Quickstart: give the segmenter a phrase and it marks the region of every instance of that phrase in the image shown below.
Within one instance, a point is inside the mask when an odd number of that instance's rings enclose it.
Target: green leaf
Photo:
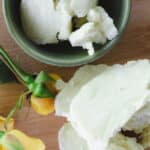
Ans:
[[[1,141],[1,144],[5,147],[7,148],[5,149],[12,150],[24,150],[24,148],[22,144],[20,142],[14,135],[10,134],[8,133],[10,132],[6,133],[4,137]]]
[[[0,84],[3,83],[16,82],[17,80],[13,73],[9,70],[11,69],[7,69],[9,68],[0,60]]]
[[[37,76],[35,80],[35,83],[44,83],[48,81],[56,82],[55,81],[55,80],[51,78],[48,74],[43,71],[41,71]]]
[[[4,131],[0,131],[0,139],[4,136],[5,132]]]

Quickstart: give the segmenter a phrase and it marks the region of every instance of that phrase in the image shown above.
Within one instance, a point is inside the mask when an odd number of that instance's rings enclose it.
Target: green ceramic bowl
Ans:
[[[18,45],[23,49],[25,53],[26,53],[32,57],[47,64],[49,64],[59,66],[66,66],[64,67],[72,66],[76,66],[88,63],[94,61],[99,58],[112,49],[113,46],[117,43],[126,27],[129,18],[131,6],[131,0],[100,0],[100,4],[107,10],[111,17],[113,17],[114,21],[116,25],[119,30],[119,35],[114,40],[110,41],[109,41],[104,45],[97,44],[95,47],[96,52],[93,56],[89,56],[86,51],[79,47],[75,48],[71,47],[71,45],[67,42],[62,43],[55,45],[51,45],[41,46],[34,43],[28,39],[23,31],[22,25],[21,24],[19,8],[20,8],[20,0],[3,0],[3,12],[6,24],[9,32]]]

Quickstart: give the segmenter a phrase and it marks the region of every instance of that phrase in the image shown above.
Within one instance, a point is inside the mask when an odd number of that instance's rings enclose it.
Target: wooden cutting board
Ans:
[[[101,59],[93,63],[94,64],[104,63],[108,64],[121,63],[134,59],[141,59],[145,58],[150,59],[150,4],[150,0],[133,0],[133,4],[131,18],[127,29],[123,37],[119,43],[111,52]],[[37,116],[27,105],[21,112],[17,112],[16,119],[16,127],[24,131],[30,135],[38,137],[42,139],[46,143],[47,149],[45,150],[58,150],[57,133],[60,127],[61,127],[65,120],[61,118],[56,117],[52,115],[45,117]],[[41,70],[44,70],[48,72],[55,72],[61,75],[64,80],[68,81],[77,68],[61,68],[49,66],[36,61],[24,54],[11,38],[8,33],[6,29],[2,15],[2,9],[0,3],[0,43],[8,52],[13,59],[19,61],[20,66],[22,66],[26,71],[33,72],[37,72]],[[6,115],[17,99],[19,95],[24,89],[21,85],[13,84],[10,85],[6,84],[0,86],[0,115]]]

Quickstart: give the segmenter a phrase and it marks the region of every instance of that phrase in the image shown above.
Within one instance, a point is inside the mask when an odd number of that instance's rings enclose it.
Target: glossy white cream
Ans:
[[[149,126],[149,120],[150,107],[149,109],[150,92],[149,88],[150,82],[150,62],[147,60],[139,60],[137,61],[131,61],[124,65],[117,65],[109,66],[105,65],[91,66],[85,66],[77,71],[74,76],[56,98],[56,111],[57,115],[64,116],[69,120],[73,127],[79,135],[81,137],[86,141],[90,150],[99,150],[97,149],[105,150],[109,144],[112,137],[122,129],[120,128],[137,130],[142,132],[144,127]],[[141,149],[141,147],[138,148]]]
[[[137,61],[129,62],[125,65],[116,65],[112,66],[109,70],[105,71],[92,80],[82,87],[82,88],[73,99],[70,108],[70,113],[69,118],[72,124],[79,134],[90,143],[92,141],[97,145],[97,149],[101,148],[101,146],[107,146],[110,138],[114,136],[128,121],[132,116],[146,104],[150,97],[150,92],[149,88],[150,80],[150,64],[148,60],[144,60],[142,61]]]
[[[94,145],[90,146],[92,147],[90,148],[85,140],[79,136],[75,129],[72,127],[70,123],[67,123],[60,129],[59,134],[59,144],[60,150],[93,150]],[[121,134],[117,134],[116,136],[111,139],[106,150],[144,150],[143,146],[137,143],[135,138],[133,138],[125,137],[125,136]]]

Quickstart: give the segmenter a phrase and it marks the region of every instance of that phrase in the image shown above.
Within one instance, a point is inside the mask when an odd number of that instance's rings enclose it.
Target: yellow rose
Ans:
[[[22,132],[18,130],[14,129],[13,128],[13,122],[12,124],[13,119],[9,119],[11,120],[7,123],[8,130],[5,129],[5,123],[6,119],[4,117],[0,117],[0,150],[45,150],[45,146],[43,142],[39,139],[31,137],[30,137],[26,135]]]

